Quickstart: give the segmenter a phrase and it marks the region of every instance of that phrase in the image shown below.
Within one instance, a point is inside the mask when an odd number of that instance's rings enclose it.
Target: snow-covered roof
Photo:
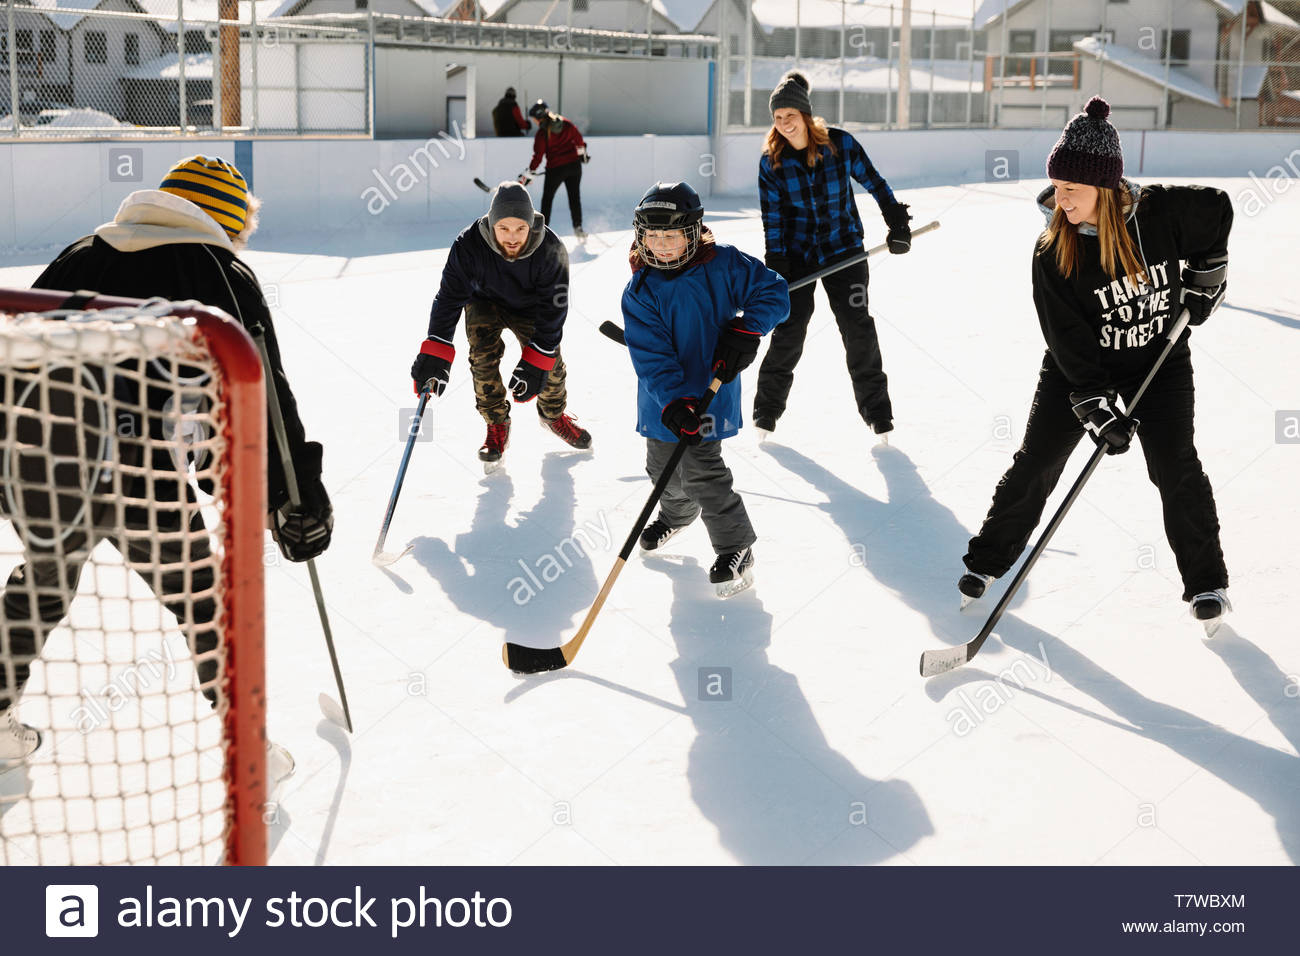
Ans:
[[[789,0],[753,0],[753,18],[766,33],[776,28],[793,29],[797,23],[803,28],[839,28],[843,22],[853,26],[888,27],[891,21],[890,3],[882,3],[877,0],[851,0],[843,5],[837,0],[802,0],[797,4]],[[971,20],[972,0],[917,0],[912,11],[913,28],[928,28],[932,21],[932,11],[938,14],[934,24],[940,28],[967,28]],[[898,27],[901,23],[901,5],[895,2],[892,12],[893,24]]]
[[[74,29],[86,16],[88,12],[97,10],[105,0],[30,0],[33,7],[41,11],[57,26],[66,31]],[[176,33],[177,0],[124,0],[129,5],[133,5],[141,12],[157,18],[156,25],[165,32]],[[185,0],[184,11],[187,20],[210,21],[218,19],[218,0]],[[274,11],[282,5],[282,0],[256,0],[256,10],[259,20],[275,15]],[[253,0],[239,0],[239,15],[241,22],[250,22]]]
[[[844,58],[844,89],[851,91],[889,92],[897,90],[899,79],[898,64],[881,58],[867,57]],[[935,93],[952,92],[966,93],[968,89],[981,90],[983,86],[983,71],[977,68],[971,76],[971,63],[966,60],[935,60],[933,73]],[[805,59],[796,66],[809,80],[813,91],[837,91],[840,87],[840,59]],[[773,89],[784,73],[796,67],[793,56],[781,59],[767,58],[755,59],[753,66],[753,84],[756,89]],[[914,61],[910,73],[912,92],[926,92],[930,87],[931,73],[928,60]]]
[[[179,60],[175,53],[160,56],[133,67],[122,74],[124,79],[147,80],[171,80],[179,82],[180,73]],[[213,75],[212,53],[195,53],[186,55],[185,62],[186,81],[199,80],[211,80]]]
[[[1107,62],[1139,78],[1160,86],[1165,85],[1166,69],[1162,61],[1150,58],[1133,49],[1115,43],[1103,44],[1094,36],[1081,39],[1073,44],[1074,49]],[[1169,89],[1176,94],[1214,106],[1223,106],[1218,92],[1180,68],[1170,67],[1167,72]]]
[[[661,9],[665,16],[682,31],[688,33],[693,32],[713,4],[714,0],[656,0],[656,9]]]
[[[1235,65],[1229,71],[1230,95],[1234,99],[1239,95],[1246,99],[1258,99],[1269,69],[1268,65],[1248,65],[1239,70]]]
[[[1288,90],[1282,92],[1281,95],[1286,98],[1299,102],[1300,102],[1300,90]]]

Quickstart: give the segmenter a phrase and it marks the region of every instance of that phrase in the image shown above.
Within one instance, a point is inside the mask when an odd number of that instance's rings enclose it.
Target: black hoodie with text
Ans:
[[[1035,248],[1032,267],[1033,298],[1049,353],[1075,391],[1089,391],[1139,382],[1152,367],[1181,308],[1181,261],[1227,255],[1227,242],[1233,219],[1231,200],[1221,189],[1199,186],[1137,186],[1123,181],[1134,201],[1127,211],[1126,224],[1144,266],[1148,282],[1136,284],[1126,276],[1112,277],[1102,269],[1096,228],[1085,224],[1079,227],[1079,266],[1070,278],[1063,277],[1057,267],[1054,251]],[[1051,186],[1038,195],[1038,205],[1050,222],[1055,205]],[[1174,351],[1188,349],[1186,331]]]

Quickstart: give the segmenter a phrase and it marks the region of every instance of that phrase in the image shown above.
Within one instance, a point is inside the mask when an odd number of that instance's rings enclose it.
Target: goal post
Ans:
[[[70,309],[68,292],[0,289],[0,649],[0,707],[12,700],[19,719],[42,733],[41,748],[17,765],[0,763],[0,864],[205,863],[264,865],[267,856],[263,549],[266,507],[266,402],[262,364],[248,332],[223,312],[194,303],[81,295]]]

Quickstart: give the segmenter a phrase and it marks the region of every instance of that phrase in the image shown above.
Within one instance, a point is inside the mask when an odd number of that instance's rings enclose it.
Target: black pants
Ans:
[[[566,187],[572,226],[576,230],[582,227],[582,212],[580,194],[580,184],[582,173],[582,163],[578,161],[553,168],[548,167],[544,174],[543,193],[541,212],[547,225],[554,229],[551,214],[554,197],[562,183]]]
[[[859,413],[868,424],[892,422],[893,414],[874,320],[868,310],[868,266],[866,260],[825,277],[822,282],[844,344],[847,364]],[[791,310],[788,319],[775,328],[759,372],[754,404],[754,416],[777,420],[785,410],[794,377],[794,370],[801,357],[808,327],[814,308],[814,283],[790,293]]]
[[[1212,489],[1193,444],[1194,387],[1189,348],[1185,341],[1174,350],[1150,386],[1135,414],[1140,421],[1137,433],[1150,479],[1160,493],[1165,530],[1184,586],[1184,601],[1201,592],[1227,587],[1228,577],[1219,540],[1219,524]],[[970,571],[997,576],[1005,574],[1023,552],[1072,451],[1084,433],[1070,406],[1068,382],[1048,354],[1044,360],[1021,447],[996,488],[990,510],[978,534],[970,542],[964,561]],[[1126,403],[1131,401],[1140,381],[1118,386]]]
[[[87,402],[76,412],[66,390],[50,386],[50,414],[58,416],[47,424],[10,408],[0,409],[0,435],[5,435],[6,479],[0,486],[0,515],[11,520],[23,546],[25,561],[12,569],[4,589],[0,622],[0,712],[17,701],[50,632],[66,617],[83,569],[96,545],[106,539],[123,554],[127,566],[141,575],[161,602],[177,619],[191,649],[203,694],[215,707],[218,699],[218,641],[213,625],[216,615],[215,582],[210,545],[194,490],[167,449],[148,449],[133,430],[121,430],[103,467],[115,469],[120,477],[120,496],[112,482],[91,485],[76,463],[80,451],[97,448],[105,426],[94,402]],[[145,455],[151,455],[153,476],[141,475]]]

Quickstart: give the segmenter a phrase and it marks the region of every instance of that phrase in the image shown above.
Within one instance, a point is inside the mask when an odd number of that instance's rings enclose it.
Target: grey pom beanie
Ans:
[[[810,84],[804,75],[793,70],[783,76],[769,98],[769,111],[773,114],[780,108],[791,108],[810,115],[813,113],[809,96]]]

